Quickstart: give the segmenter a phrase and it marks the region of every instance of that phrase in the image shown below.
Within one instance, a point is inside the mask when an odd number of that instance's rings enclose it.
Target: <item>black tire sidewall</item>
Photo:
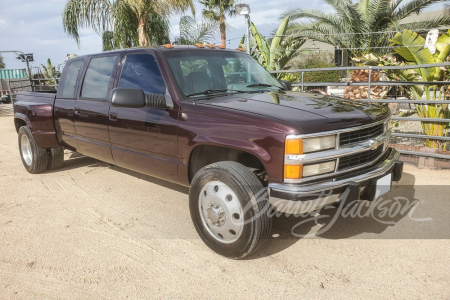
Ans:
[[[62,167],[64,162],[64,149],[62,148],[51,148],[49,149],[48,150],[48,161],[47,170],[49,170],[49,171],[58,169]]]
[[[192,183],[189,196],[190,201],[189,205],[192,220],[199,235],[207,246],[219,254],[231,258],[239,258],[247,255],[254,247],[257,242],[258,230],[259,227],[257,223],[262,221],[257,216],[258,212],[254,210],[255,206],[253,204],[249,210],[248,206],[248,201],[252,201],[253,194],[248,187],[243,186],[242,183],[229,172],[220,168],[211,167],[205,170],[201,170],[195,177]],[[244,221],[253,220],[245,224],[242,232],[238,240],[229,244],[222,243],[210,234],[203,223],[198,205],[200,193],[205,184],[212,181],[219,181],[225,184],[234,191],[237,196],[244,211]]]

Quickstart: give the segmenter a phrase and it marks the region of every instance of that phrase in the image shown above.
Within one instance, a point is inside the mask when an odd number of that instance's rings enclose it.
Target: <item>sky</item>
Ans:
[[[33,0],[0,0],[0,51],[17,50],[27,53],[34,53],[34,62],[30,63],[33,68],[45,63],[49,57],[55,66],[64,63],[67,54],[75,53],[79,55],[102,52],[101,36],[89,29],[80,29],[81,44],[79,48],[74,40],[65,33],[62,26],[62,12],[67,0],[47,0],[43,1]],[[238,0],[237,3],[246,3],[250,5],[251,11],[251,19],[263,35],[268,35],[279,26],[278,18],[286,9],[295,7],[300,8],[318,9],[324,12],[332,12],[332,8],[323,1],[319,0],[278,0],[274,1],[264,0]],[[227,20],[233,28],[227,35],[227,39],[232,39],[230,45],[227,41],[227,47],[237,47],[239,40],[246,32],[244,16],[237,16]],[[7,69],[24,68],[26,64],[16,59],[16,55],[12,53],[2,53]],[[173,15],[171,19],[171,39],[179,35],[179,20],[182,15]],[[436,10],[443,9],[444,3],[450,3],[450,0],[430,6],[427,10]],[[202,4],[195,2],[197,20],[201,18]],[[220,38],[218,34],[215,42],[220,43]],[[36,69],[32,69],[32,73],[36,73]]]

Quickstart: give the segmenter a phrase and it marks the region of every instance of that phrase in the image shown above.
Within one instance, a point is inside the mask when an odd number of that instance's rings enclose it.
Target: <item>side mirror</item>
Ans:
[[[145,106],[145,97],[144,93],[142,89],[134,88],[114,88],[111,92],[108,100],[113,107],[141,108]]]
[[[292,86],[291,82],[285,80],[281,80],[279,81],[280,83],[284,88],[284,89],[289,91],[292,90]]]

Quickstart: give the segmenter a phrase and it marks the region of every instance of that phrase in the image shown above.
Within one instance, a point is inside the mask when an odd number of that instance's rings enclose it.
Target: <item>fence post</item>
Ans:
[[[13,98],[11,90],[11,81],[12,80],[8,79],[8,85],[9,93],[11,101],[12,102],[13,102]]]
[[[302,80],[301,92],[304,92],[304,72],[302,72],[302,78],[301,76]]]
[[[372,68],[373,67],[369,66],[369,74],[368,89],[368,101],[370,105],[371,102],[371,82]]]

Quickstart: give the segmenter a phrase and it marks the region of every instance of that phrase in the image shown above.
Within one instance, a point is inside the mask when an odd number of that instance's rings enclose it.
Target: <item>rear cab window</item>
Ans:
[[[68,69],[66,77],[64,82],[62,94],[61,98],[73,99],[75,96],[75,90],[79,73],[82,67],[84,61],[82,60],[75,60],[77,61],[72,61],[68,67]]]

